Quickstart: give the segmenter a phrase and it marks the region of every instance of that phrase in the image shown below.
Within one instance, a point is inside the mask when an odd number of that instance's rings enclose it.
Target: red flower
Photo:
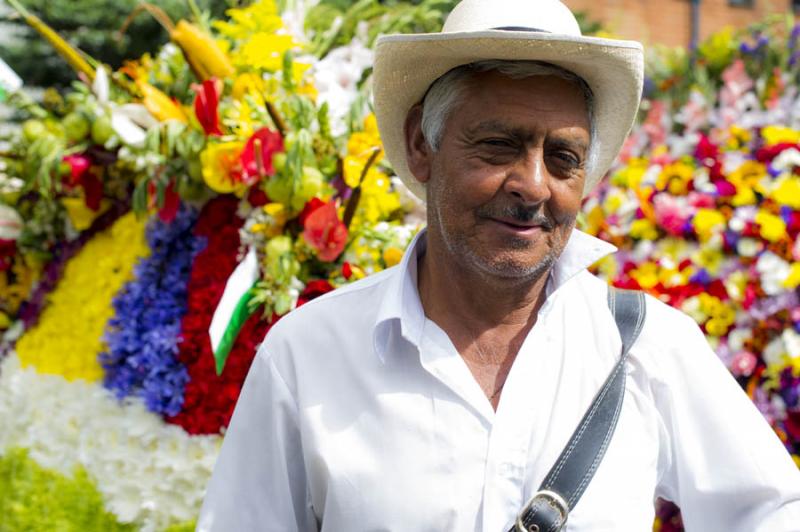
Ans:
[[[208,332],[213,313],[222,295],[228,278],[236,266],[237,251],[240,244],[238,231],[243,221],[236,216],[237,200],[231,196],[220,196],[204,205],[194,230],[195,234],[207,237],[207,247],[195,257],[188,284],[187,311],[182,320],[178,359],[185,364],[190,377],[184,392],[184,401],[181,413],[166,420],[179,425],[191,434],[206,434],[217,433],[228,424],[243,383],[259,344],[274,320],[262,320],[260,311],[256,312],[243,326],[230,353],[223,374],[217,377]]]
[[[69,188],[80,185],[82,178],[89,170],[91,166],[91,160],[88,156],[81,154],[74,154],[63,157],[63,161],[69,165],[70,171],[69,178],[66,183]]]
[[[11,268],[13,264],[13,260],[17,250],[16,241],[12,240],[0,239],[0,271],[5,271]]]
[[[253,207],[260,207],[266,205],[270,200],[266,193],[262,189],[257,187],[254,187],[249,190],[247,198],[248,203]]]
[[[305,226],[305,222],[309,215],[326,204],[319,198],[315,197],[308,201],[305,205],[298,218],[301,226]]]
[[[800,144],[790,143],[782,143],[772,146],[759,148],[755,153],[756,159],[763,164],[769,164],[782,152],[788,149],[793,148],[800,149]]]
[[[326,280],[313,280],[308,282],[305,288],[298,298],[297,304],[296,306],[298,307],[320,296],[333,290],[335,288]]]
[[[284,151],[283,139],[279,133],[270,129],[265,127],[258,130],[249,138],[241,155],[241,160],[243,169],[242,176],[242,181],[247,185],[251,185],[259,181],[262,177],[275,175],[275,169],[272,162],[272,158],[275,153]],[[261,150],[256,150],[258,146]]]
[[[316,209],[307,216],[305,220],[303,236],[307,243],[316,250],[320,260],[330,262],[335,261],[344,249],[348,234],[347,229],[338,216],[335,203],[331,201]]]
[[[74,154],[63,157],[63,161],[69,165],[70,171],[66,184],[69,189],[80,186],[84,189],[85,203],[91,210],[95,211],[99,210],[101,201],[103,196],[103,183],[92,169],[92,160],[87,155],[81,154]]]
[[[164,203],[158,211],[158,215],[161,220],[168,223],[175,219],[180,205],[180,198],[175,190],[174,183],[171,180],[165,190],[164,197]],[[154,182],[148,183],[149,207],[153,208],[157,206],[157,191]]]
[[[222,87],[222,83],[215,78],[211,78],[202,82],[202,85],[195,85],[192,87],[196,93],[194,104],[195,113],[198,120],[207,135],[213,135],[218,136],[223,134],[220,128],[218,112],[219,99]]]

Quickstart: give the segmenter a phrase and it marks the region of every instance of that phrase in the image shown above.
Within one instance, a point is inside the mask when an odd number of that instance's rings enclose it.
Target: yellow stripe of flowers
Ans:
[[[133,275],[133,268],[138,259],[150,254],[145,238],[145,219],[138,220],[132,212],[120,218],[107,230],[98,234],[67,264],[63,277],[48,298],[48,304],[40,317],[38,324],[21,337],[15,348],[23,366],[33,365],[41,373],[61,375],[69,380],[80,379],[95,381],[102,377],[102,369],[97,359],[99,353],[106,348],[102,338],[106,324],[113,315],[112,298]]]

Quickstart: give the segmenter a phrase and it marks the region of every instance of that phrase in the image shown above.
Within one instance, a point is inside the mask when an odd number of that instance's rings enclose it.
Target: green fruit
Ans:
[[[265,190],[270,199],[274,202],[278,202],[288,206],[292,195],[292,181],[291,179],[279,174],[269,179],[266,184]]]
[[[33,119],[29,119],[24,122],[22,126],[23,136],[27,142],[32,142],[44,135],[47,131],[45,124],[41,120]]]
[[[111,137],[114,133],[111,123],[111,119],[107,116],[104,115],[99,117],[91,126],[91,135],[93,143],[100,145],[104,145]]]
[[[62,124],[64,128],[66,137],[71,142],[79,142],[89,135],[90,131],[90,125],[87,119],[80,113],[76,112],[71,112],[63,120]]]
[[[321,173],[315,167],[303,167],[303,176],[291,200],[291,206],[293,210],[298,211],[302,210],[306,203],[314,197],[319,195],[324,185],[324,179]]]

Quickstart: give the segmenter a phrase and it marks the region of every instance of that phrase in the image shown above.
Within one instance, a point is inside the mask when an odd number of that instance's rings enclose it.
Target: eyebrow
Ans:
[[[510,126],[506,123],[498,120],[487,120],[467,129],[468,135],[472,136],[484,133],[500,133],[520,138],[526,138],[531,136],[529,132],[521,128]],[[557,137],[550,140],[550,144],[555,146],[582,150],[585,154],[589,149],[589,143],[578,139],[569,139],[561,137]]]

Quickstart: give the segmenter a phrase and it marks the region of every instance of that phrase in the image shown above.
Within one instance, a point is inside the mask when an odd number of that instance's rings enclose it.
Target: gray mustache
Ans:
[[[546,230],[552,230],[554,226],[553,221],[541,212],[541,206],[534,206],[528,207],[521,205],[516,206],[494,207],[484,207],[478,210],[477,214],[481,217],[510,219],[525,224],[532,223],[540,226]]]

